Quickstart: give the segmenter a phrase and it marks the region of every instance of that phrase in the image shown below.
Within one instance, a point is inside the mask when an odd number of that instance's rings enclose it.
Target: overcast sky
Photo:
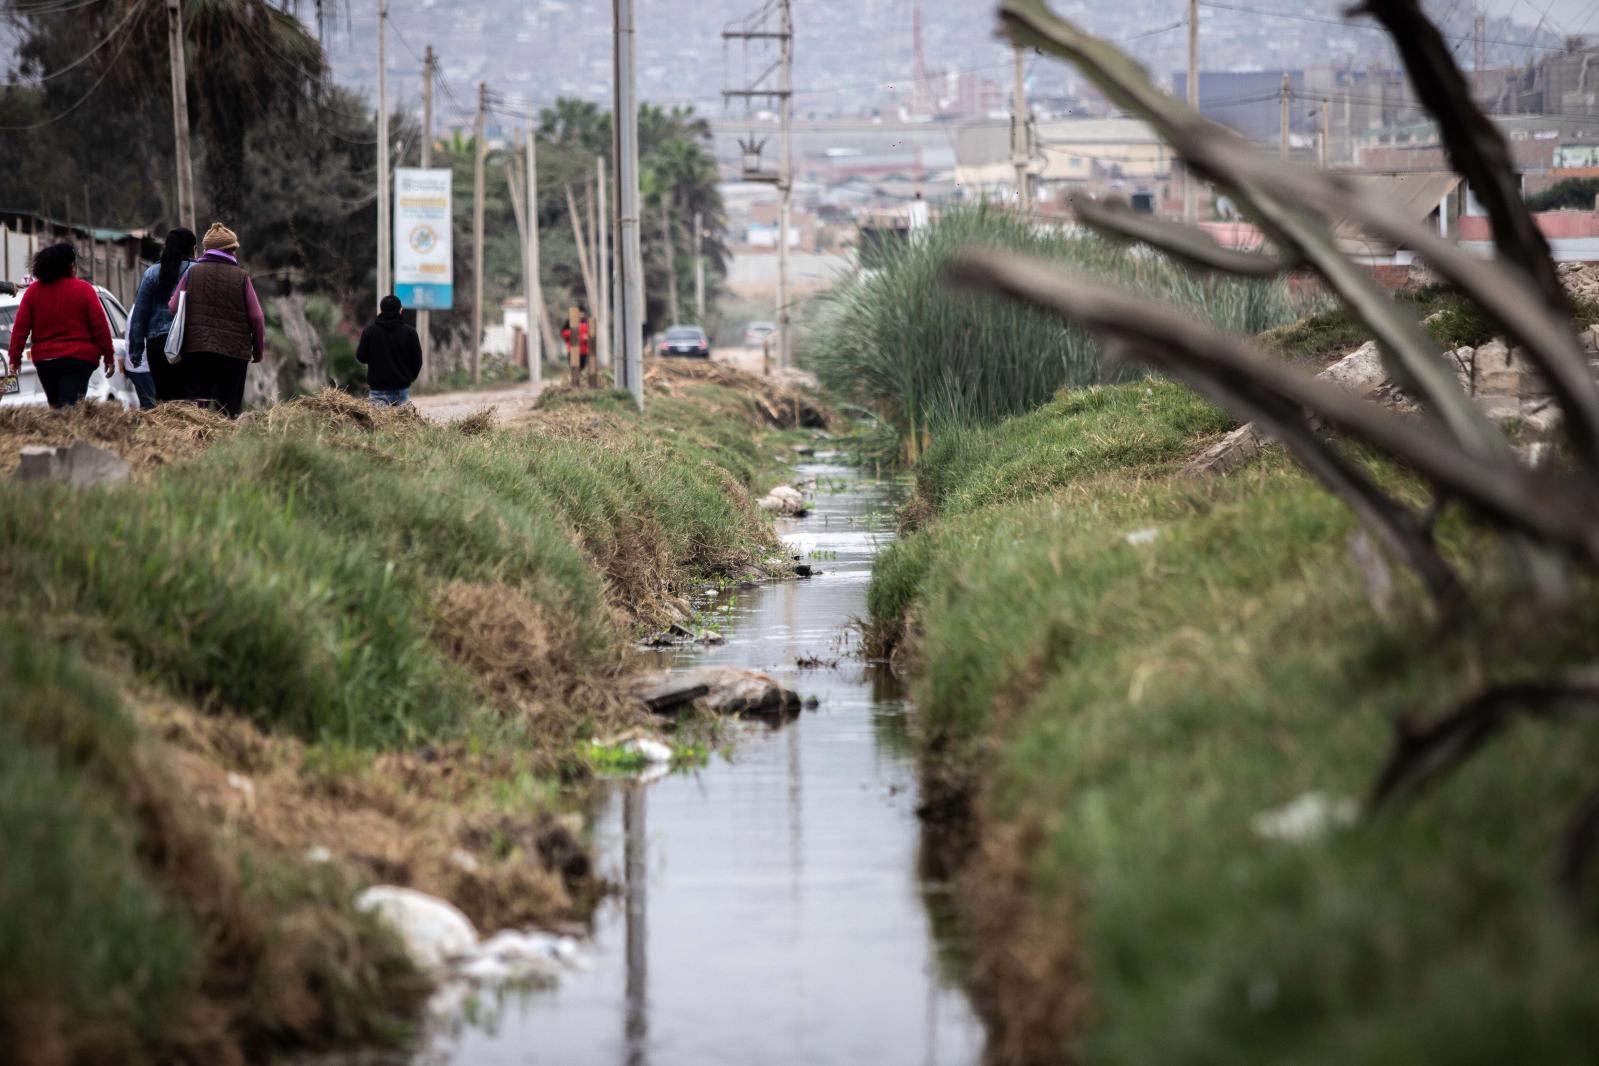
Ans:
[[[1514,0],[1492,0],[1485,7],[1495,15],[1510,15],[1523,23],[1536,24],[1547,6],[1550,28],[1573,33],[1599,33],[1599,3],[1594,0]]]

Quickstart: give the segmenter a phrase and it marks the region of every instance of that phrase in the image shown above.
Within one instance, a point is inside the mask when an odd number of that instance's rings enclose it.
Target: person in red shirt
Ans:
[[[580,361],[580,368],[586,369],[588,365],[590,356],[590,323],[586,312],[580,311],[578,346]],[[572,341],[570,325],[562,326],[561,333],[562,338],[570,351]]]
[[[10,374],[19,374],[23,353],[31,345],[30,356],[51,408],[72,407],[85,396],[97,362],[102,363],[108,378],[114,371],[114,346],[109,322],[94,286],[74,276],[78,254],[71,243],[62,243],[44,248],[36,254],[32,266],[34,281],[25,288],[13,325],[9,353]]]

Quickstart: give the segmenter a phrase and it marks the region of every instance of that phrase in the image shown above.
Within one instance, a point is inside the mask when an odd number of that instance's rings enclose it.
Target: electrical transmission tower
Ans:
[[[760,157],[766,140],[756,140],[753,124],[746,140],[741,140],[744,180],[774,183],[779,191],[777,308],[779,365],[787,368],[791,362],[789,271],[790,200],[792,184],[792,48],[793,40],[791,0],[768,0],[761,9],[723,31],[723,40],[741,40],[746,51],[745,84],[723,91],[724,100],[743,99],[749,113],[755,100],[776,101],[779,112],[779,158],[776,172],[766,169]],[[777,59],[751,78],[746,61],[751,43],[776,42],[779,52]]]

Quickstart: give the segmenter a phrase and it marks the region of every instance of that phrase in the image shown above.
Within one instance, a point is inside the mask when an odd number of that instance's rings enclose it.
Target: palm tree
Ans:
[[[569,97],[560,97],[554,106],[541,110],[539,133],[541,139],[552,145],[580,149],[592,155],[610,156],[611,132],[610,115],[591,102]]]
[[[251,131],[267,121],[309,115],[328,87],[328,66],[321,44],[299,19],[301,0],[182,0],[191,126],[206,193],[213,211],[222,218],[235,217],[242,206],[246,143]],[[65,117],[91,101],[103,108],[131,101],[159,100],[170,75],[164,0],[112,0],[78,7],[69,19],[47,9],[13,6],[9,13],[22,32],[18,73],[40,75],[59,70],[83,54],[85,40],[108,42],[68,77],[41,82],[40,95],[46,110]],[[134,138],[171,145],[171,122],[165,106],[134,108],[144,129],[118,129],[118,143]]]

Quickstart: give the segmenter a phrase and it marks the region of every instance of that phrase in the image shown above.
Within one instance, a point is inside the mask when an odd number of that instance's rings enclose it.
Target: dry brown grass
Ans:
[[[91,729],[74,734],[75,757],[134,816],[139,859],[146,874],[204,930],[199,980],[160,1039],[160,1062],[231,1065],[257,1059],[274,1046],[326,1047],[346,1038],[326,996],[330,982],[381,998],[396,1015],[416,1010],[428,985],[419,975],[398,979],[389,963],[399,961],[390,944],[343,913],[308,899],[275,907],[262,905],[254,881],[253,840],[219,829],[211,811],[197,801],[182,757],[154,734],[145,734],[128,750],[101,749],[102,735]],[[48,1002],[5,1005],[0,1030],[22,1035],[17,1062],[40,1063],[150,1063],[152,1049],[136,1034],[111,1021],[85,1027],[67,1028]],[[262,752],[271,746],[264,742],[250,747]]]
[[[737,391],[749,397],[756,412],[752,424],[780,428],[826,428],[837,417],[808,391],[784,386],[768,378],[713,361],[656,359],[645,362],[645,387],[667,395],[683,396],[689,387],[698,384],[714,384]]]
[[[535,410],[522,425],[530,432],[556,440],[596,442],[614,438],[625,428],[625,421],[617,415],[573,406],[564,406]]]
[[[0,408],[0,475],[16,468],[24,445],[66,446],[82,439],[120,454],[139,473],[194,456],[216,441],[234,433],[235,424],[223,416],[188,403],[165,403],[148,412],[126,410],[117,404],[88,402],[60,411],[39,407]]]
[[[458,746],[379,756],[353,767],[330,767],[310,758],[300,741],[269,736],[242,719],[204,715],[170,699],[146,693],[140,717],[168,743],[170,765],[186,803],[215,830],[241,835],[256,844],[296,859],[322,847],[358,880],[406,885],[453,901],[485,932],[513,925],[548,925],[581,918],[600,890],[579,840],[567,823],[546,811],[509,811],[497,808],[489,797],[495,782],[513,780],[528,767],[507,754],[475,755]]]
[[[308,417],[330,427],[349,427],[368,431],[387,430],[400,430],[423,425],[422,415],[414,406],[394,407],[378,406],[338,389],[326,388],[316,393],[298,397],[276,405],[254,416],[270,428],[278,428]]]
[[[501,584],[451,582],[441,589],[435,603],[435,640],[446,653],[467,670],[487,702],[527,724],[539,739],[539,751],[556,752],[590,728],[610,729],[631,723],[639,712],[621,696],[618,681],[625,667],[620,655],[600,671],[574,661],[574,647],[559,631],[570,622],[553,616],[516,587]]]
[[[497,407],[491,406],[483,410],[478,411],[463,417],[452,423],[453,428],[460,434],[467,437],[479,436],[490,431],[495,427]]]
[[[1092,1004],[1072,937],[1073,917],[1066,903],[1047,910],[1033,889],[1029,860],[1040,838],[1035,823],[1025,820],[988,833],[958,873],[965,930],[973,947],[968,985],[973,1002],[988,1031],[983,1062],[989,1066],[1057,1066],[1073,1062],[1069,1049],[1072,1036],[1080,1030]]]

